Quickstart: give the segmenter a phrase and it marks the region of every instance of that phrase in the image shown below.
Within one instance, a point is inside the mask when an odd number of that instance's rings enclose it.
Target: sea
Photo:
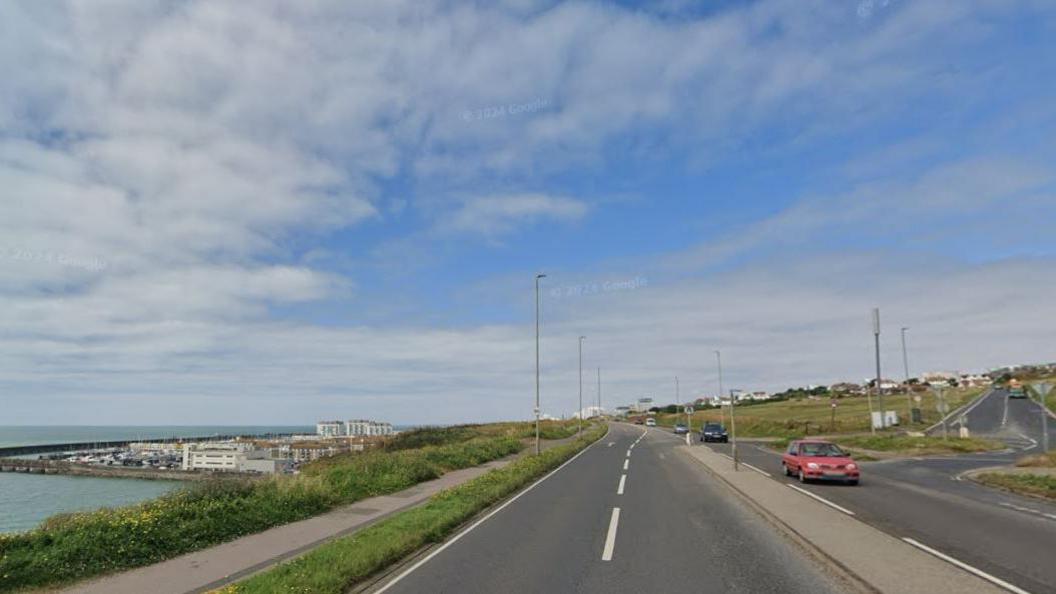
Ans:
[[[32,529],[42,521],[55,514],[125,505],[153,498],[188,484],[180,481],[83,477],[13,473],[0,473],[0,533],[22,531]],[[259,435],[279,433],[314,433],[315,426],[0,426],[0,447],[79,442],[107,441],[242,434],[247,435]]]

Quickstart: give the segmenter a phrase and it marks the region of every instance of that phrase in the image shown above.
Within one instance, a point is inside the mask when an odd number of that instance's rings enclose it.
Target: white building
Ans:
[[[343,421],[319,421],[316,426],[318,436],[325,438],[333,438],[348,435],[346,431],[346,425]]]
[[[642,413],[648,411],[648,409],[653,407],[653,398],[639,398],[637,402],[631,405],[631,410],[636,413]]]
[[[392,424],[385,422],[378,422],[370,420],[348,420],[345,425],[345,434],[349,436],[385,436],[394,434]]]
[[[238,442],[223,442],[219,443],[193,443],[184,444],[182,470],[204,470],[230,472],[243,472],[251,469],[255,464],[246,464],[251,460],[263,460],[267,458],[267,450],[254,449],[253,444]]]

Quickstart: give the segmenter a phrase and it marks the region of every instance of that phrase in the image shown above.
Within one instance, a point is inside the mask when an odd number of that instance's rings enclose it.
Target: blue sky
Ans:
[[[863,378],[870,373],[869,309],[884,309],[884,366],[900,377],[897,328],[911,326],[913,372],[1052,359],[1056,133],[1056,63],[1051,50],[1056,10],[1046,2],[937,1],[559,3],[513,0],[499,3],[391,2],[379,7],[209,2],[9,3],[0,8],[0,64],[9,76],[0,94],[0,288],[0,389],[8,402],[0,424],[69,421],[88,423],[305,423],[320,417],[379,417],[398,423],[525,418],[531,411],[533,368],[532,277],[543,270],[544,410],[556,416],[574,411],[576,335],[588,334],[588,367],[602,366],[613,402],[668,394],[677,374],[688,396],[716,390],[713,350],[723,348],[732,384],[756,390]]]

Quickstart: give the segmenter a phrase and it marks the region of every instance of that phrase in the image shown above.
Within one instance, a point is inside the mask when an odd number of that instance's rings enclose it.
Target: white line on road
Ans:
[[[620,479],[617,492],[617,495],[623,495],[625,486],[626,478],[627,474],[623,474]]]
[[[1004,502],[999,502],[1002,506],[1019,511],[1041,516],[1050,519],[1056,520],[1056,514],[1052,514],[1041,512],[1041,511]]]
[[[631,451],[629,448],[626,454],[626,456],[628,459],[631,455]]]
[[[614,506],[612,513],[602,556],[602,561],[611,561],[613,556],[615,541],[619,520],[620,512],[620,508]]]
[[[1004,428],[1007,424],[1008,412],[1009,406],[1009,402],[1010,394],[1007,392],[1004,401],[1004,410],[1001,425]]]
[[[463,531],[457,534],[422,559],[400,574],[383,587],[377,590],[375,594],[381,594],[463,537],[543,482],[563,469],[589,450],[598,442],[594,442],[552,471],[514,496]]]
[[[629,460],[625,460],[623,468],[624,471],[628,470],[629,462]]]
[[[615,442],[609,442],[607,447],[611,447],[615,445]]]
[[[772,476],[767,472],[747,463],[743,462],[742,463],[743,465],[755,471],[768,477]]]
[[[1009,591],[1019,594],[1029,594],[1028,592],[998,578],[925,545],[911,538],[903,537],[904,541],[916,547],[975,575]]]
[[[812,498],[822,503],[831,507],[848,515],[855,516],[854,512],[840,506],[811,492],[793,485],[785,483],[787,486]]]

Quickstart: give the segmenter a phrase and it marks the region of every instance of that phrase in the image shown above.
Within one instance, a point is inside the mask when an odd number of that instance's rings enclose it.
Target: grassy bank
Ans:
[[[980,482],[987,485],[1021,494],[1045,498],[1056,501],[1056,476],[1031,474],[1019,474],[987,473],[974,477]]]
[[[580,440],[545,451],[540,456],[527,456],[501,469],[497,469],[464,484],[439,493],[424,505],[398,514],[353,535],[330,542],[296,559],[242,582],[218,591],[225,594],[248,593],[256,594],[288,592],[341,594],[364,579],[431,543],[439,542],[476,514],[522,488],[570,458],[584,447],[601,437],[606,429],[602,426],[594,426]]]
[[[1016,462],[1016,466],[1021,467],[1031,467],[1052,468],[1056,467],[1056,451],[1053,451],[1046,454],[1033,455],[1022,458]]]
[[[895,435],[878,435],[876,436],[858,436],[838,437],[833,440],[842,447],[852,450],[867,450],[907,456],[916,456],[958,453],[967,453],[993,451],[1004,449],[1005,445],[997,441],[978,438],[950,438],[946,441],[940,437],[918,437]]]
[[[834,416],[828,397],[813,399],[806,398],[781,401],[739,404],[736,411],[736,424],[738,437],[768,437],[785,438],[809,435],[868,432],[869,428],[869,403],[865,396],[838,398]],[[942,417],[935,409],[936,400],[934,395],[929,392],[920,394],[922,401],[913,405],[921,408],[923,420],[921,424],[907,425],[909,404],[906,394],[884,396],[886,408],[897,412],[903,423],[902,429],[921,429],[939,421]],[[703,422],[720,422],[729,426],[729,410],[710,409],[696,412],[692,415],[693,428],[698,429]],[[966,403],[982,393],[982,389],[950,389],[945,396],[951,410]],[[657,421],[660,426],[672,426],[676,423],[685,421],[685,414],[658,414]]]
[[[53,517],[31,532],[0,536],[0,592],[58,584],[114,571],[150,564],[289,522],[297,521],[363,498],[397,491],[440,476],[450,470],[475,466],[519,451],[523,446],[520,438],[508,434],[524,431],[512,424],[499,429],[489,426],[430,429],[407,433],[394,448],[340,455],[303,467],[300,475],[275,477],[257,481],[211,481],[133,506]],[[414,447],[422,443],[439,444]]]

